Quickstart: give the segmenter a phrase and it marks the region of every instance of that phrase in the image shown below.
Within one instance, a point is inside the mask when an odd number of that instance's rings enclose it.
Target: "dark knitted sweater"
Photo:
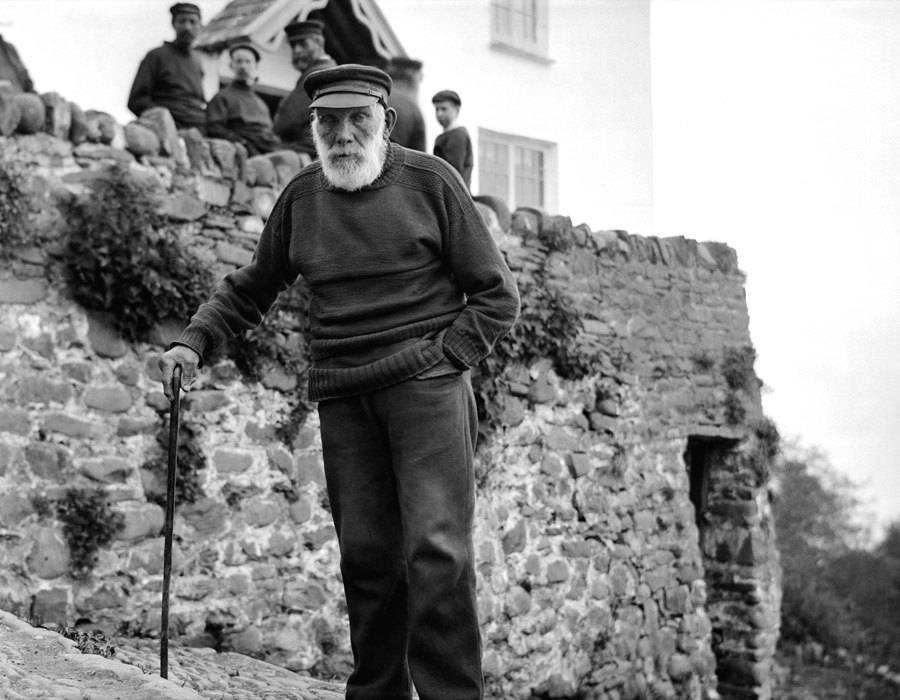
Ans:
[[[474,162],[471,139],[465,127],[458,126],[439,134],[436,138],[434,146],[434,155],[448,162],[459,172],[467,186],[471,187],[471,178]]]
[[[302,275],[311,289],[310,317],[313,363],[308,380],[310,400],[324,400],[375,390],[413,377],[447,358],[460,369],[473,366],[490,353],[495,342],[508,332],[518,315],[519,301],[516,283],[467,190],[443,160],[392,144],[381,177],[361,191],[349,193],[329,185],[318,162],[306,167],[287,185],[272,210],[251,263],[225,277],[208,302],[200,307],[178,342],[201,354],[259,323],[279,293]]]
[[[178,128],[195,127],[205,131],[206,123],[206,104],[202,87],[203,73],[198,53],[190,49],[166,41],[162,46],[150,51],[140,63],[128,101],[128,107],[137,117],[151,107],[162,106],[169,110]]]
[[[316,154],[314,142],[310,129],[309,107],[312,101],[303,88],[303,83],[307,76],[316,71],[336,66],[335,62],[329,55],[324,55],[315,61],[311,66],[301,73],[295,87],[281,102],[274,118],[274,131],[287,148],[310,155],[315,160]]]
[[[268,107],[251,85],[235,80],[216,94],[209,102],[206,113],[207,125],[207,136],[214,138],[221,138],[244,144],[250,156],[269,152],[281,147],[281,143],[274,133],[272,119]]]

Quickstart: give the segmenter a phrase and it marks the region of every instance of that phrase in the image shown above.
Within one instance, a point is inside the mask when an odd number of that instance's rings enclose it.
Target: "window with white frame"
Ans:
[[[557,206],[557,146],[553,143],[479,128],[478,175],[479,194],[496,196],[504,200],[513,209],[526,206],[537,207],[553,214]]]
[[[509,50],[546,61],[548,54],[548,0],[491,0],[491,45],[496,48]]]

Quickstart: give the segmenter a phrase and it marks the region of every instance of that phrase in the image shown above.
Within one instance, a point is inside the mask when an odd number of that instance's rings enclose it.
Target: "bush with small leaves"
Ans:
[[[207,297],[213,286],[214,276],[210,265],[193,254],[167,222],[161,211],[158,194],[151,186],[138,180],[125,168],[118,168],[94,184],[89,196],[75,200],[67,206],[66,261],[69,285],[75,300],[89,309],[111,313],[121,333],[129,340],[143,340],[155,325],[170,317],[186,320]]]
[[[87,579],[97,563],[99,550],[110,544],[116,535],[124,526],[124,517],[111,509],[104,490],[74,488],[66,491],[63,497],[56,503],[56,514],[63,524],[63,532],[70,551],[70,573],[74,579]]]

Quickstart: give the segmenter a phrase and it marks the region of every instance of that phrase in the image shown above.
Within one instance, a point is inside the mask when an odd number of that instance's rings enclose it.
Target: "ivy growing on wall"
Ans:
[[[583,315],[566,291],[548,281],[547,267],[550,255],[544,258],[543,266],[533,273],[533,282],[519,285],[521,308],[519,319],[510,332],[498,342],[493,351],[474,371],[473,382],[482,426],[492,429],[498,425],[500,407],[496,397],[503,391],[505,369],[515,364],[529,366],[542,359],[550,360],[555,373],[566,379],[577,380],[589,375],[594,368],[595,357],[583,350],[579,341],[583,328]],[[572,242],[567,232],[550,225],[537,237],[546,252],[564,252],[571,248]]]
[[[103,490],[73,488],[66,491],[64,495],[56,504],[56,514],[63,524],[63,532],[70,551],[70,573],[73,578],[81,580],[88,578],[97,562],[99,550],[107,546],[124,526],[123,515],[112,510]]]
[[[721,370],[722,375],[725,380],[727,388],[724,405],[725,411],[725,418],[728,424],[737,425],[743,422],[746,417],[746,409],[741,394],[752,391],[759,381],[755,373],[754,366],[756,355],[755,349],[749,345],[738,347],[728,347],[724,349]]]
[[[64,238],[67,255],[65,262],[69,285],[75,301],[89,309],[111,313],[122,335],[129,340],[143,340],[155,325],[169,317],[187,319],[208,296],[214,281],[212,267],[192,253],[168,223],[161,211],[159,194],[151,185],[137,179],[125,168],[114,168],[107,176],[94,182],[88,195],[77,199],[66,206],[67,225]]]
[[[305,375],[310,362],[308,345],[311,338],[308,317],[310,294],[308,286],[304,280],[298,279],[292,287],[281,294],[258,327],[243,334],[226,345],[222,352],[230,357],[244,377],[250,381],[261,381],[266,373],[276,368],[298,379],[298,387],[289,397],[289,406],[276,429],[276,434],[285,445],[291,446],[313,406],[306,400]]]
[[[9,260],[13,255],[15,250],[23,245],[28,239],[28,227],[27,218],[30,207],[30,195],[25,183],[23,168],[14,163],[6,161],[0,163],[0,260]]]
[[[183,418],[179,423],[175,496],[175,505],[195,503],[204,496],[201,480],[202,472],[207,466],[207,460],[201,446],[199,431]],[[157,452],[141,466],[150,478],[144,482],[144,490],[148,500],[164,508],[166,504],[166,490],[168,463],[169,421],[167,416],[156,437]]]

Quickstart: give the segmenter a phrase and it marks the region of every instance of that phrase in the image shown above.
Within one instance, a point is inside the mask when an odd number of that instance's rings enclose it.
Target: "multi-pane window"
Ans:
[[[545,202],[544,191],[544,153],[540,149],[518,146],[514,146],[514,166],[516,199],[520,206],[534,206],[543,207]]]
[[[479,129],[479,150],[478,154],[479,176],[479,193],[493,195],[503,199],[512,207],[532,206],[550,211],[556,208],[556,144],[483,129]]]
[[[547,0],[491,0],[491,39],[494,46],[513,49],[534,56],[546,58],[548,46],[548,15]]]

